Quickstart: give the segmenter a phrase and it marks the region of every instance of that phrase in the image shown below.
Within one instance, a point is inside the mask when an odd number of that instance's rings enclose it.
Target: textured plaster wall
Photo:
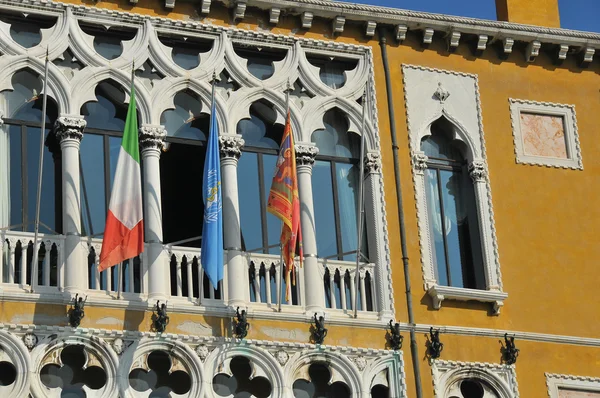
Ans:
[[[502,21],[551,27],[560,27],[560,18],[559,13],[558,0],[496,0],[497,18]]]

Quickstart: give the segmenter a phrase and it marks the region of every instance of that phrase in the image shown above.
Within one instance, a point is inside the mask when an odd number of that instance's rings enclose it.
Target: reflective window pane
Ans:
[[[334,199],[332,185],[331,167],[329,161],[316,161],[313,167],[312,178],[313,199],[314,205],[315,227],[318,256],[322,258],[326,257],[335,256],[338,252],[337,248],[334,209]]]
[[[466,213],[462,204],[460,188],[460,175],[447,170],[440,170],[440,175],[442,187],[443,202],[447,228],[446,229],[446,235],[448,250],[448,261],[449,261],[452,286],[459,287],[464,287],[463,280],[463,266],[466,261],[466,256],[465,247],[469,243],[464,240],[465,236],[459,232],[459,226],[464,224],[466,217]]]
[[[238,185],[242,241],[243,249],[248,251],[262,248],[262,232],[261,207],[259,193],[260,188],[259,181],[258,156],[256,153],[244,152],[239,160],[237,169],[238,173]]]
[[[19,227],[15,227],[15,229],[22,229],[23,217],[22,199],[23,189],[22,185],[23,181],[22,170],[22,157],[21,126],[8,126],[9,152],[9,167],[10,165],[9,176],[10,194],[9,201],[10,205],[9,209],[10,213],[10,223],[5,226],[12,225],[19,225]]]
[[[29,48],[33,47],[37,45],[41,42],[41,34],[40,27],[34,23],[22,22],[18,22],[14,21],[16,22],[11,23],[10,34],[13,40],[25,48]]]
[[[269,248],[268,253],[273,254],[280,254],[280,249],[279,244],[281,235],[282,223],[280,219],[268,212],[267,213],[267,221],[268,243]],[[275,169],[277,159],[277,155],[269,155],[266,154],[262,155],[263,161],[263,173],[265,184],[265,198],[268,198]]]
[[[325,113],[323,120],[326,129],[315,131],[312,135],[312,140],[319,149],[319,155],[324,156],[330,156],[348,158],[359,158],[360,154],[360,135],[348,132],[348,122],[344,113],[335,108]]]
[[[104,159],[104,139],[102,135],[88,134],[84,134],[83,138],[80,145],[80,172],[82,215],[82,234],[85,236],[102,236],[106,217],[106,202],[104,170],[105,170]]]
[[[209,129],[210,117],[205,113],[201,113],[203,106],[198,95],[191,91],[184,91],[175,95],[174,100],[175,109],[165,111],[161,117],[161,124],[165,126],[168,136],[172,137],[202,141],[207,141]]]
[[[40,226],[39,231],[42,233],[56,233],[55,182],[55,171],[54,160],[52,154],[45,145],[44,150],[40,215]],[[29,127],[27,130],[27,196],[28,231],[34,231],[34,227],[36,211],[38,180],[40,138],[40,129]],[[46,130],[45,138],[47,138],[49,130]]]
[[[426,181],[425,184],[427,209],[429,220],[431,240],[433,244],[433,260],[437,267],[437,280],[440,285],[448,285],[448,275],[446,269],[446,259],[444,245],[444,236],[442,226],[442,219],[440,203],[439,190],[437,176],[437,171],[432,169],[426,169],[425,174]],[[445,220],[445,227],[450,227],[449,220]]]

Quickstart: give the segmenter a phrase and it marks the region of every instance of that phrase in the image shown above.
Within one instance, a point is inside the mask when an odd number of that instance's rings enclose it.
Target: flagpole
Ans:
[[[290,108],[289,103],[290,99],[289,93],[291,90],[289,79],[285,90],[286,96],[286,109],[285,118],[287,124],[287,118]],[[280,241],[280,265],[283,278],[287,282],[285,270],[285,265],[283,261],[283,246]],[[281,287],[282,283],[280,278],[278,286],[278,311],[281,312]],[[282,232],[284,227],[284,223],[282,219]],[[286,289],[292,289],[288,286],[286,286]],[[295,150],[295,148],[291,148],[291,150]],[[287,291],[286,294],[287,297]]]
[[[359,164],[359,171],[360,169],[358,180],[359,186],[357,210],[357,239],[356,260],[355,283],[354,306],[354,318],[357,318],[359,285],[359,273],[361,257],[362,234],[363,222],[363,191],[364,169],[365,136],[366,134],[366,114],[365,112],[367,104],[367,95],[369,87],[369,83],[367,81],[367,86],[363,94],[362,107],[362,117],[361,138]]]
[[[211,118],[214,116],[212,111],[214,107],[215,103],[215,87],[217,79],[216,71],[214,69],[211,82],[211,106],[210,110]],[[202,305],[203,294],[199,286],[199,292],[198,305]],[[201,240],[201,245],[204,245],[204,238],[203,236],[205,231],[202,231]],[[217,290],[219,286],[212,286],[213,290]],[[211,284],[209,279],[209,289]],[[208,138],[207,140],[207,146],[208,144]],[[212,125],[212,120],[210,122]],[[210,130],[209,133],[210,136]],[[206,272],[203,273],[206,274]],[[209,296],[210,298],[210,293]]]
[[[47,101],[47,88],[49,65],[49,59],[48,48],[46,52],[44,72],[43,89],[42,122],[40,137],[40,152],[38,172],[37,192],[36,211],[34,229],[33,258],[30,288],[30,292],[34,293],[34,286],[37,281],[39,250],[38,241],[40,218],[42,179],[44,151],[44,143],[46,123]],[[49,249],[46,249],[46,255],[49,256]]]

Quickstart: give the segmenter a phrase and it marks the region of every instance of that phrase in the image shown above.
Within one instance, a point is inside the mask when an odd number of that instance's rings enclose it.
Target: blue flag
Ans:
[[[218,137],[218,128],[214,98],[213,99],[211,110],[211,120],[205,162],[202,188],[204,207],[204,216],[202,234],[201,263],[205,272],[214,288],[218,288],[218,282],[223,279],[223,242],[222,199],[219,146]]]

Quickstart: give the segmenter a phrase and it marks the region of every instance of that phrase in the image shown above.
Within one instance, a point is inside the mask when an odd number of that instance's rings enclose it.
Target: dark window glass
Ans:
[[[191,91],[184,91],[175,95],[174,101],[175,109],[165,111],[161,117],[161,122],[167,130],[167,136],[165,144],[165,150],[160,159],[161,169],[161,188],[163,231],[163,239],[165,243],[174,243],[182,246],[201,247],[201,240],[204,209],[202,198],[202,185],[206,146],[206,142],[209,132],[210,116],[205,113],[201,113],[202,104],[197,94]]]
[[[25,16],[3,12],[3,14],[0,18],[1,21],[10,25],[9,33],[12,39],[18,44],[25,48],[31,48],[37,46],[42,40],[41,29],[48,29],[55,25],[56,21],[56,18],[51,18],[27,15]]]
[[[425,172],[425,187],[431,239],[433,243],[433,256],[437,271],[438,283],[442,285],[471,288],[484,288],[478,219],[473,185],[466,169],[466,163],[457,144],[450,139],[452,126],[443,118],[431,125],[431,135],[422,140],[421,148],[429,158],[428,168]]]

